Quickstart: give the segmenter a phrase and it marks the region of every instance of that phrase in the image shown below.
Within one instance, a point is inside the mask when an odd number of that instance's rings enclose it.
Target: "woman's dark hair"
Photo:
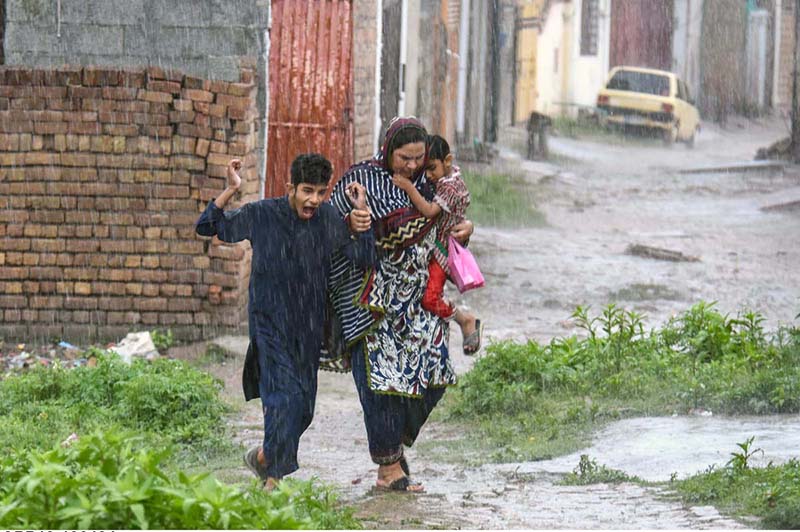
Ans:
[[[292,184],[296,186],[302,183],[317,185],[323,184],[327,185],[330,179],[332,172],[332,167],[330,162],[323,156],[317,153],[307,153],[298,155],[291,164],[291,178]]]
[[[387,150],[387,162],[392,160],[392,155],[394,150],[407,144],[421,142],[426,143],[428,137],[427,132],[423,128],[412,125],[402,127],[399,131],[397,131],[390,141]]]
[[[437,160],[444,161],[446,157],[450,154],[450,147],[447,141],[442,137],[438,135],[431,135],[428,140],[429,149],[428,152],[428,160]]]

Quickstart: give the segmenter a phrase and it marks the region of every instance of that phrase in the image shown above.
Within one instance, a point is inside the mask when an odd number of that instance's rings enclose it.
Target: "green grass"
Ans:
[[[521,227],[540,226],[545,223],[544,215],[535,208],[535,199],[530,186],[526,184],[523,178],[500,174],[484,174],[465,170],[462,175],[470,192],[471,202],[468,210],[467,217],[478,225],[497,227]]]
[[[636,134],[622,132],[617,129],[610,129],[601,125],[596,118],[585,116],[575,118],[560,116],[553,119],[552,131],[553,135],[575,139],[583,139],[615,145],[637,144],[644,146],[661,144],[661,138],[656,132],[648,131],[637,131]]]
[[[583,454],[574,470],[563,478],[561,482],[564,485],[587,485],[601,483],[612,484],[624,482],[635,482],[640,484],[644,484],[643,480],[637,477],[628,475],[624,472],[601,465],[587,455]]]
[[[179,454],[189,460],[207,459],[217,453],[228,453],[232,449],[222,420],[230,408],[220,399],[221,383],[205,373],[176,360],[161,359],[151,362],[136,360],[128,366],[115,355],[94,348],[89,351],[97,360],[96,366],[65,369],[56,364],[51,367],[37,367],[25,373],[11,376],[0,382],[0,450],[6,452],[12,449],[27,450],[47,448],[57,441],[61,441],[74,432],[82,433],[112,426],[149,434],[154,441],[179,444]]]
[[[169,448],[154,449],[146,439],[132,433],[109,431],[83,435],[70,445],[57,445],[46,451],[15,451],[0,460],[0,525],[13,529],[245,529],[358,528],[359,524],[349,510],[337,508],[335,496],[326,488],[307,482],[283,482],[274,492],[266,493],[255,483],[243,488],[222,483],[205,473],[191,475],[162,464],[170,454]]]
[[[761,450],[752,448],[753,437],[738,445],[741,450],[732,454],[731,460],[722,468],[711,467],[707,471],[684,480],[674,482],[673,486],[686,503],[712,505],[724,512],[738,517],[753,516],[760,518],[762,526],[769,529],[800,529],[800,461],[793,459],[782,465],[771,465],[761,468],[751,468],[748,462],[749,458]]]
[[[471,431],[459,430],[465,436],[430,449],[439,459],[471,462],[480,457],[501,462],[543,459],[572,452],[586,445],[591,433],[613,420],[641,415],[668,415],[700,407],[722,414],[800,413],[800,327],[783,325],[771,333],[763,329],[763,315],[745,311],[735,317],[720,314],[713,304],[699,303],[658,330],[644,331],[642,316],[610,304],[598,317],[579,307],[572,316],[585,337],[554,338],[549,344],[504,342],[489,345],[487,352],[446,396],[444,412],[438,415],[458,427],[472,427]],[[674,485],[687,503],[712,504],[731,515],[757,515],[769,529],[800,527],[800,463],[796,460],[781,466],[753,469],[748,462],[755,452],[751,440],[743,443],[724,469],[715,469]],[[563,479],[568,485],[601,482],[643,481],[603,466],[584,456],[573,473]]]
[[[495,461],[537,460],[577,450],[586,443],[592,431],[615,419],[645,415],[667,415],[700,407],[722,414],[759,414],[800,412],[800,328],[783,327],[771,334],[762,329],[763,316],[748,312],[734,318],[720,314],[712,305],[700,303],[658,330],[645,332],[640,315],[611,305],[595,318],[579,307],[573,315],[576,322],[588,336],[553,339],[549,344],[503,342],[490,345],[487,352],[445,397],[444,419],[476,427],[461,445],[465,454],[486,452]]]
[[[241,449],[232,444],[225,419],[232,409],[221,399],[221,383],[206,373],[183,362],[166,359],[125,364],[116,355],[92,348],[87,355],[97,358],[96,366],[67,369],[57,365],[35,368],[0,381],[0,525],[13,529],[130,529],[135,528],[178,529],[349,528],[361,527],[349,509],[342,508],[331,489],[316,483],[287,481],[275,492],[266,495],[254,481],[247,485],[223,483],[209,474],[213,469],[240,467]]]

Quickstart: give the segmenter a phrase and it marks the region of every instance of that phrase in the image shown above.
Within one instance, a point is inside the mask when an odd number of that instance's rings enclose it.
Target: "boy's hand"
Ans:
[[[354,209],[366,211],[368,209],[366,201],[366,189],[359,183],[354,181],[347,186],[345,192]]]
[[[241,186],[242,180],[238,173],[240,170],[242,165],[242,161],[238,159],[233,159],[228,163],[227,170],[227,187],[234,190],[238,190]]]
[[[414,186],[411,180],[398,174],[394,174],[392,178],[393,184],[402,190],[408,192],[409,188],[413,188]]]

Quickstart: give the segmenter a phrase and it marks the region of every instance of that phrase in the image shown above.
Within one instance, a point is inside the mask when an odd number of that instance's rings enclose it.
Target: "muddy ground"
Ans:
[[[556,163],[523,162],[512,149],[522,144],[519,131],[505,134],[506,146],[493,167],[524,176],[546,218],[545,226],[522,229],[478,227],[472,243],[487,279],[487,287],[461,298],[485,321],[487,337],[547,340],[578,332],[568,318],[576,305],[589,305],[597,311],[612,301],[645,314],[648,326],[656,326],[699,301],[717,301],[720,309],[734,314],[744,306],[765,313],[769,327],[793,321],[800,308],[800,208],[788,206],[766,211],[762,208],[800,200],[800,170],[681,174],[679,170],[749,161],[758,149],[787,134],[781,121],[732,122],[725,131],[706,125],[693,151],[682,145],[664,147],[658,141],[614,138],[595,141],[551,138]],[[316,418],[301,442],[299,478],[317,477],[336,486],[370,528],[570,528],[574,529],[739,528],[747,525],[722,517],[711,507],[685,507],[663,489],[630,484],[571,487],[558,485],[560,476],[576,467],[579,453],[549,461],[518,464],[440,464],[428,458],[423,450],[407,451],[415,478],[424,482],[428,492],[421,496],[375,494],[372,490],[377,468],[369,460],[360,408],[350,376],[325,373],[321,375]],[[601,430],[588,453],[600,462],[633,474],[647,473],[652,480],[668,480],[671,474],[688,475],[714,463],[724,464],[737,443],[751,436],[776,462],[795,455],[800,437],[800,416],[735,419],[707,415],[624,421]],[[239,370],[247,339],[230,337],[216,340],[238,356],[215,369],[235,402],[240,403]],[[261,442],[260,404],[251,401],[233,421],[237,437],[245,446]],[[674,262],[644,258],[625,253],[631,243],[664,248],[700,259],[696,262]],[[431,422],[419,437],[429,448],[459,437],[456,427]],[[473,360],[456,354],[456,369],[466,371]],[[460,354],[460,334],[451,335],[452,352]],[[247,476],[244,466],[235,475]]]

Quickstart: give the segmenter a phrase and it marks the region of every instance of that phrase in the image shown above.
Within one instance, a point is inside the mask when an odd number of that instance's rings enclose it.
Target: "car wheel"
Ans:
[[[665,145],[669,146],[673,144],[677,141],[678,135],[678,123],[673,124],[671,128],[663,132],[663,141]]]

